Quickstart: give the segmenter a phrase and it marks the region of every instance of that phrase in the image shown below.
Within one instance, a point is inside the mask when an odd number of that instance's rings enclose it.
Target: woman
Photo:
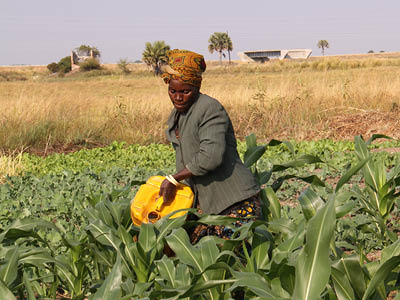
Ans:
[[[160,194],[166,202],[173,198],[177,182],[184,180],[190,185],[196,196],[196,206],[204,213],[227,215],[235,217],[258,217],[260,212],[258,194],[260,189],[249,169],[245,167],[239,157],[236,146],[236,140],[230,118],[221,104],[216,100],[200,92],[202,74],[206,68],[206,64],[202,55],[190,51],[177,49],[168,52],[168,65],[164,66],[162,77],[168,85],[168,93],[174,107],[168,120],[167,138],[172,144],[176,153],[176,165],[177,173],[168,176],[161,185]],[[197,229],[193,242],[205,235],[216,235],[222,238],[229,238],[232,231],[220,226],[204,226]]]

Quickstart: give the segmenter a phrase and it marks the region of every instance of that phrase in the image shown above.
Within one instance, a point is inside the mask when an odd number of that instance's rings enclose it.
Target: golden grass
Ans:
[[[22,150],[21,152],[8,155],[2,152],[0,152],[0,184],[5,182],[6,180],[7,175],[9,176],[13,176],[21,174],[23,171],[22,154]]]
[[[229,112],[239,139],[253,132],[261,139],[280,138],[301,140],[325,137],[336,138],[352,138],[341,133],[346,131],[346,125],[338,128],[332,121],[344,117],[350,118],[349,126],[359,119],[361,113],[368,123],[368,116],[381,116],[381,121],[390,116],[396,120],[397,110],[400,105],[400,58],[350,59],[329,58],[304,61],[280,61],[263,64],[235,64],[229,67],[212,63],[204,76],[202,92],[219,99]],[[48,77],[45,69],[19,70],[37,74],[25,81],[0,81],[0,149],[10,151],[24,147],[32,151],[47,152],[73,145],[98,145],[117,140],[132,143],[165,142],[164,131],[166,121],[172,106],[167,95],[167,88],[160,79],[151,75],[143,65],[132,65],[132,75],[123,76],[109,66],[110,75],[90,77],[84,74],[64,78]],[[383,133],[400,137],[391,127],[382,128]],[[374,129],[370,132],[380,131],[381,127]]]

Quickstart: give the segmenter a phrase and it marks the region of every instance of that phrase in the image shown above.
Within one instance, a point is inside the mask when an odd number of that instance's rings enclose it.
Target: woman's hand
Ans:
[[[162,182],[160,189],[159,196],[163,197],[164,202],[168,202],[172,201],[175,195],[176,191],[176,186],[170,182],[166,179]]]
[[[166,178],[162,183],[160,187],[159,197],[160,196],[162,196],[165,202],[167,202],[172,201],[175,196],[176,190],[176,186],[168,180]],[[192,177],[192,173],[186,168],[184,168],[184,169],[177,173],[173,175],[171,175],[175,180],[179,182],[179,181]]]

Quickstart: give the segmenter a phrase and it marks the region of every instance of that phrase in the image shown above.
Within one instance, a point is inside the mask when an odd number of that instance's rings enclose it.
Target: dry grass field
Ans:
[[[400,53],[390,55],[368,55],[349,57],[339,57],[315,58],[303,61],[276,61],[263,64],[250,64],[234,63],[230,66],[210,62],[204,77],[202,92],[220,100],[230,114],[238,137],[242,139],[254,131],[260,140],[277,139],[293,139],[297,140],[329,138],[336,139],[350,139],[356,134],[370,135],[377,132],[400,138],[399,113],[400,107]],[[45,66],[9,67],[0,67],[0,149],[8,153],[26,151],[46,154],[55,151],[71,151],[80,147],[90,147],[106,144],[115,140],[136,143],[165,142],[164,134],[165,124],[172,106],[167,95],[167,88],[160,78],[154,77],[145,65],[131,65],[132,74],[122,75],[114,65],[105,65],[104,70],[76,74],[60,78],[49,74]]]

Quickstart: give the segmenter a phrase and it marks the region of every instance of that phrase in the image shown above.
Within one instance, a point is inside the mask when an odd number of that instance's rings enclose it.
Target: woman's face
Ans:
[[[197,98],[200,90],[196,87],[189,84],[184,83],[179,80],[172,79],[169,84],[168,91],[169,96],[176,110],[180,112],[186,112]]]

